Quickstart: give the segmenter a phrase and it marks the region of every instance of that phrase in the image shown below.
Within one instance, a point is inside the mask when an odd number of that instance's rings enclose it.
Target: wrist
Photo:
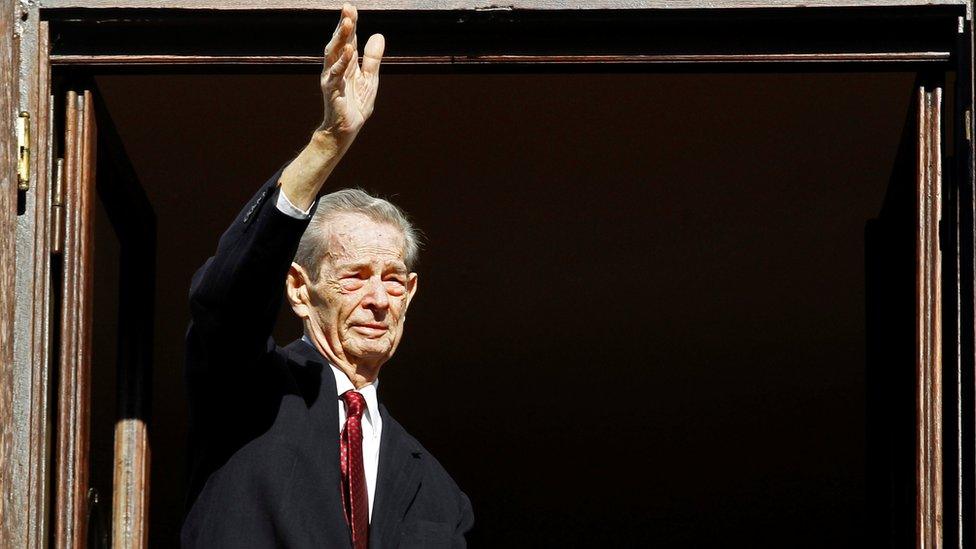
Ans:
[[[329,132],[315,130],[307,145],[303,149],[284,170],[279,180],[282,191],[290,202],[300,210],[307,210],[315,199],[325,181],[329,176],[338,163],[344,152],[344,148],[339,140]]]
[[[348,146],[344,146],[342,140],[332,132],[328,130],[317,129],[313,133],[306,148],[310,154],[317,160],[325,164],[336,164]]]

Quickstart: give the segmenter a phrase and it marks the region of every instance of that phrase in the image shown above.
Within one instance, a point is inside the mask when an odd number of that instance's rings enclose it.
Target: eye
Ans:
[[[362,287],[366,278],[362,273],[345,273],[339,280],[340,285],[347,290],[354,290]]]
[[[394,295],[402,295],[405,290],[405,284],[406,282],[405,277],[397,275],[398,276],[390,276],[383,280],[388,292]]]

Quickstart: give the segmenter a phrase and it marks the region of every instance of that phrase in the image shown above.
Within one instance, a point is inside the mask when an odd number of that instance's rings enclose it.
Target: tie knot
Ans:
[[[341,395],[341,396],[345,403],[347,417],[353,417],[360,421],[366,407],[366,401],[362,394],[353,390],[348,390]]]

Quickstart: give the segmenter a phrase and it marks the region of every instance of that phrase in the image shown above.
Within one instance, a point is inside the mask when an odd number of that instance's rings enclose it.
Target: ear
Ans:
[[[309,317],[311,308],[309,296],[309,292],[310,280],[307,273],[303,267],[293,262],[290,267],[286,279],[286,293],[289,304],[296,315],[304,321]]]
[[[412,272],[408,274],[407,283],[407,299],[403,311],[400,315],[405,315],[406,312],[416,292],[418,285],[418,276],[416,272]]]

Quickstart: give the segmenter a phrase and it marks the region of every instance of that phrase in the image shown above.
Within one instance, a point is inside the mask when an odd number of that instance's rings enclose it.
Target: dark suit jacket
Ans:
[[[190,293],[192,318],[187,335],[185,378],[190,405],[190,486],[180,543],[192,548],[343,548],[351,546],[349,529],[343,515],[340,493],[339,444],[337,391],[333,374],[318,352],[299,340],[282,349],[269,337],[282,302],[284,280],[307,221],[293,219],[276,209],[277,182],[284,165],[261,187],[221,238],[216,252],[194,276]],[[380,405],[383,421],[377,483],[369,537],[371,548],[402,547],[463,547],[473,519],[469,500],[440,464]]]

